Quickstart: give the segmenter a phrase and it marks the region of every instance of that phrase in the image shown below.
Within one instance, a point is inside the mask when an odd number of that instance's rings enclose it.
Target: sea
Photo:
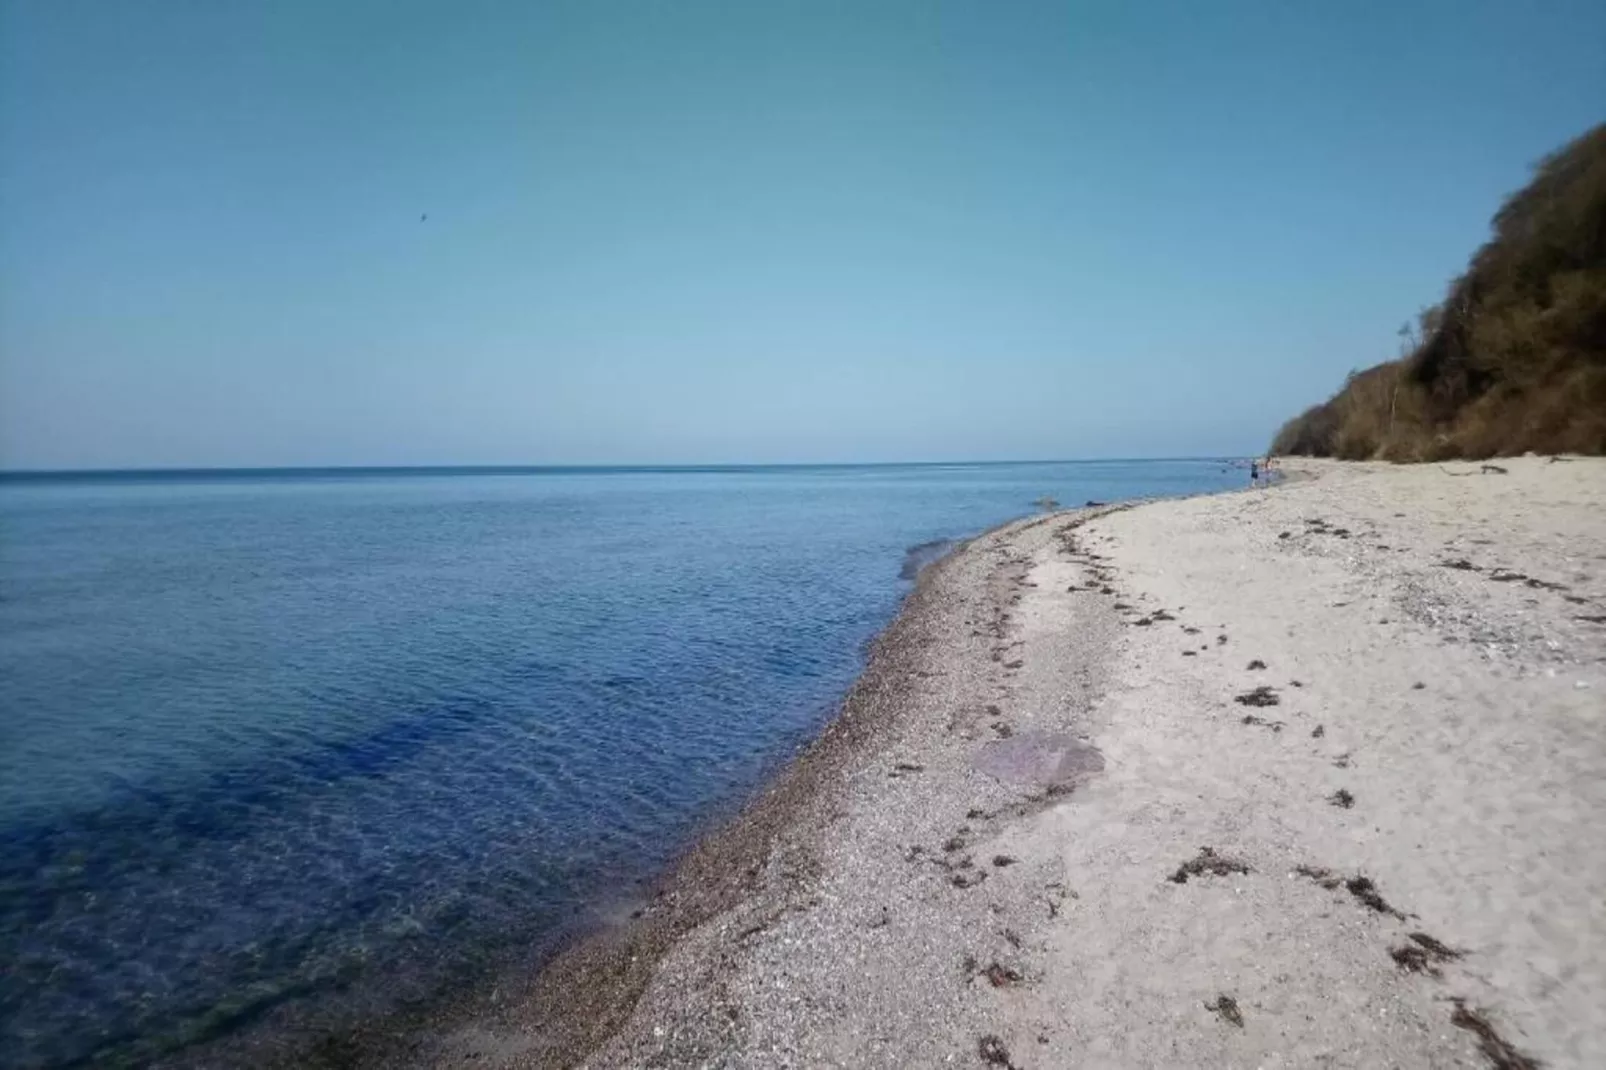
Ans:
[[[954,542],[1041,507],[1215,491],[1247,483],[1243,469],[1221,460],[800,467],[175,471],[0,475],[0,1063],[19,1068],[138,1065],[226,1052],[251,1030],[326,1031],[424,1002],[503,970],[531,970],[566,936],[628,912],[652,877],[701,831],[730,814],[830,718],[921,566]]]

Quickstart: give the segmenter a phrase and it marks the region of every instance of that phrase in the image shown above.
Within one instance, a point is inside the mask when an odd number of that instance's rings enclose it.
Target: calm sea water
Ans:
[[[968,535],[1027,511],[1045,493],[1066,503],[1213,490],[1245,481],[1219,461],[809,468],[405,473],[304,472],[0,481],[0,1048],[7,1065],[35,1067],[146,1060],[316,1006],[321,1018],[378,1011],[501,961],[506,947],[538,949],[587,912],[618,901],[712,817],[725,812],[828,717],[907,588],[911,547]]]

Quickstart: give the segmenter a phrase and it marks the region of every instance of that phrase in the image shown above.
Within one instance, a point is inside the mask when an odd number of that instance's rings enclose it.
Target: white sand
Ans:
[[[591,1066],[853,1066],[1476,1066],[1492,1064],[1475,1033],[1451,1023],[1460,998],[1514,1048],[1553,1067],[1606,1067],[1606,534],[1606,461],[1522,459],[1486,475],[1475,466],[1287,466],[1305,478],[1272,490],[1157,503],[1086,519],[1072,514],[1016,524],[978,540],[931,571],[843,715],[876,724],[772,838],[750,892],[675,938],[625,1028],[592,1056]],[[447,1037],[440,1063],[552,1065],[537,1013]],[[1465,954],[1411,973],[1390,956],[1422,932]],[[1349,890],[1294,873],[1298,866],[1369,878],[1395,914],[1368,909]],[[1204,846],[1249,872],[1169,879]],[[1246,707],[1234,698],[1265,684],[1278,704]],[[1224,994],[1237,1002],[1241,1027],[1206,1007]],[[1103,753],[1104,770],[1091,773],[1086,743]]]

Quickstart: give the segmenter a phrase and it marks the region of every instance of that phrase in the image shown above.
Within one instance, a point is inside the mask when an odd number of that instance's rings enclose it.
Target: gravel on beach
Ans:
[[[1520,458],[1489,474],[1474,464],[1398,467],[1286,461],[1289,479],[1273,489],[1040,515],[986,533],[927,568],[831,726],[739,817],[692,849],[635,918],[571,947],[525,989],[429,1033],[410,1061],[439,1067],[838,1066],[1606,1066],[1606,841],[1596,824],[1606,809],[1606,460]]]

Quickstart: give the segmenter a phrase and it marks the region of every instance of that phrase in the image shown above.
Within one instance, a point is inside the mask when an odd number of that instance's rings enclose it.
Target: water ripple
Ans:
[[[1022,512],[1043,493],[1067,500],[1212,489],[1233,477],[1209,463],[487,475],[74,480],[0,484],[0,962],[0,1049],[20,1068],[139,1061],[247,1028],[273,1010],[318,1005],[320,1023],[425,996],[452,977],[492,967],[506,946],[536,947],[601,896],[653,870],[710,816],[725,811],[826,715],[858,669],[866,641],[891,615],[911,573],[950,540]]]

